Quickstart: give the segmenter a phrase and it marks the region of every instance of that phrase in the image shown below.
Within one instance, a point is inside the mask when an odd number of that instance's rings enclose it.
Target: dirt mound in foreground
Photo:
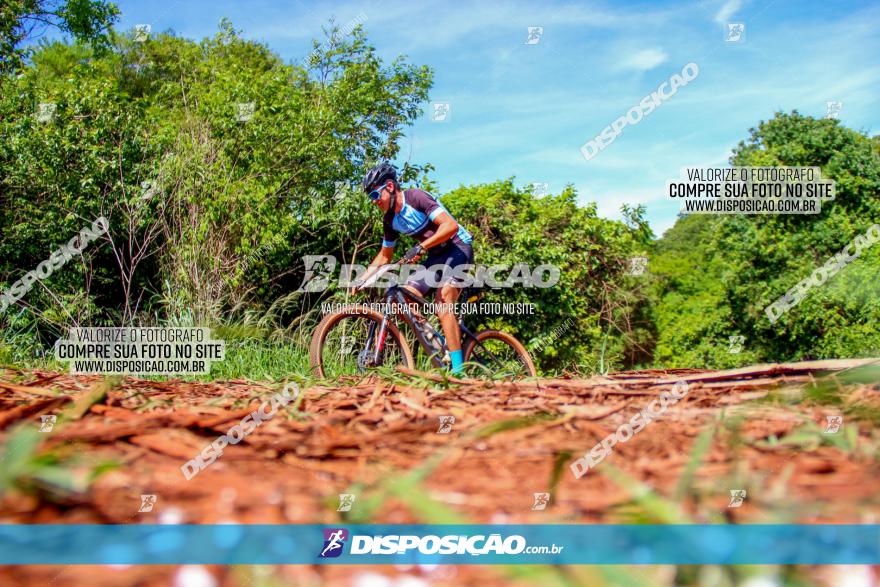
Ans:
[[[879,511],[878,433],[865,415],[880,410],[880,385],[848,382],[841,376],[871,360],[765,365],[721,372],[691,370],[626,372],[586,379],[561,378],[522,382],[443,382],[438,376],[407,372],[391,381],[372,378],[304,387],[295,401],[264,422],[188,481],[180,468],[283,387],[242,381],[217,382],[151,381],[127,378],[110,385],[100,378],[41,372],[0,371],[0,446],[6,446],[23,425],[45,430],[35,455],[53,454],[70,475],[70,483],[51,482],[34,463],[0,499],[0,523],[296,523],[383,522],[569,523],[690,522],[782,523],[791,522],[877,523]],[[687,395],[626,442],[618,443],[603,462],[578,480],[568,466],[679,381],[687,383]],[[340,511],[340,494],[355,495],[350,511]],[[57,568],[30,569],[49,581]],[[113,463],[117,465],[90,482],[88,475]],[[64,570],[71,581],[86,568]],[[741,503],[730,491],[746,490]],[[330,576],[341,571],[323,568],[320,573]],[[483,572],[473,568],[467,581]]]

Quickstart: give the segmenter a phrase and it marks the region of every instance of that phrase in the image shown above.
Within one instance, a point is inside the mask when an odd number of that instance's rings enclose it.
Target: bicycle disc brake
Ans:
[[[357,364],[359,371],[363,371],[370,367],[375,366],[375,365],[372,359],[372,352],[368,349],[362,349],[358,354],[357,360]]]

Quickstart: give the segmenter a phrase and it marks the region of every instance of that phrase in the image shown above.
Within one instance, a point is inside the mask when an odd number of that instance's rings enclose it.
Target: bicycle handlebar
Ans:
[[[355,292],[363,291],[361,290],[372,285],[383,275],[389,271],[394,267],[402,266],[406,261],[405,257],[400,259],[396,262],[383,265],[380,269],[361,284],[355,287]],[[411,261],[416,261],[421,257],[417,257]]]

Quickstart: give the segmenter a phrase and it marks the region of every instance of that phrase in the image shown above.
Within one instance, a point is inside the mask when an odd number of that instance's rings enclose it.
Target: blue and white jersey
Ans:
[[[425,191],[418,189],[403,190],[403,197],[404,203],[399,213],[393,213],[390,209],[383,219],[384,235],[382,246],[387,247],[394,247],[400,234],[412,236],[421,242],[432,236],[436,231],[435,219],[444,211],[452,217],[444,206]],[[459,223],[458,232],[447,242],[459,245],[471,245],[473,236]]]

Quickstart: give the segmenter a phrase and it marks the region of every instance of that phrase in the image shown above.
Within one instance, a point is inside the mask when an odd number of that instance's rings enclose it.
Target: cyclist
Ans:
[[[401,233],[415,238],[420,243],[407,251],[403,259],[405,263],[413,263],[427,254],[422,267],[410,276],[403,287],[409,291],[423,297],[436,286],[435,301],[441,309],[437,312],[450,356],[452,373],[460,373],[463,361],[459,329],[456,316],[451,310],[460,292],[460,280],[452,274],[452,268],[473,264],[472,235],[460,225],[442,205],[428,193],[419,189],[401,190],[397,178],[397,171],[389,162],[382,162],[365,175],[362,185],[364,191],[384,213],[383,221],[384,235],[380,250],[362,278],[366,280],[383,266],[391,263],[394,248]]]

